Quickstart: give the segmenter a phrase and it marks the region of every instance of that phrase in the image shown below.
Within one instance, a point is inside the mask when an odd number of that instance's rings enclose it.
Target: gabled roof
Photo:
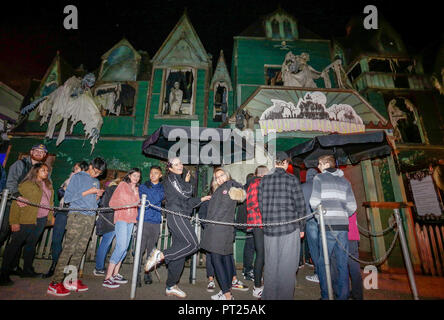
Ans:
[[[281,8],[280,6],[278,9],[271,13],[266,15],[261,16],[261,17],[250,25],[239,34],[239,36],[244,37],[266,37],[266,32],[265,21],[275,14],[280,13],[291,17],[297,22],[298,34],[298,39],[323,39],[322,37],[301,25],[295,17]]]
[[[184,65],[189,65],[203,67],[208,67],[211,62],[211,60],[189,19],[188,15],[185,11],[182,16],[154,56],[152,60],[153,65],[159,66]]]
[[[134,53],[137,60],[140,60],[141,58],[140,54],[138,52],[131,44],[126,38],[122,38],[122,39],[104,54],[103,54],[101,58],[102,60],[107,59],[110,54],[117,48],[121,46],[126,46],[130,48]]]
[[[210,84],[210,88],[214,88],[214,83],[218,81],[222,81],[226,83],[228,87],[228,90],[232,91],[233,90],[231,82],[231,79],[229,74],[228,71],[224,57],[223,50],[221,50],[220,53],[219,59],[213,76]]]
[[[40,91],[47,81],[48,78],[55,67],[57,76],[56,81],[58,85],[62,84],[69,78],[75,74],[73,67],[69,64],[60,56],[60,52],[57,51],[56,55],[52,61],[40,83],[39,87],[37,89],[34,94],[40,95]]]

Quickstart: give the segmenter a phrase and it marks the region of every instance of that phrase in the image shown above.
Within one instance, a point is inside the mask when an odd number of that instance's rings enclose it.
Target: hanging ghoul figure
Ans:
[[[92,138],[90,142],[92,146],[91,153],[94,149],[94,147],[99,138],[100,131],[103,121],[99,108],[95,102],[90,89],[95,84],[95,77],[92,73],[88,73],[83,79],[73,76],[67,80],[64,84],[48,95],[37,100],[22,109],[21,113],[25,114],[33,110],[38,106],[37,111],[42,118],[39,125],[42,125],[48,121],[48,117],[50,117],[46,134],[46,137],[52,138],[57,124],[63,119],[63,123],[59,135],[56,142],[57,147],[65,138],[66,131],[68,124],[68,120],[72,122],[68,133],[72,133],[75,124],[79,121],[83,122],[86,139]]]

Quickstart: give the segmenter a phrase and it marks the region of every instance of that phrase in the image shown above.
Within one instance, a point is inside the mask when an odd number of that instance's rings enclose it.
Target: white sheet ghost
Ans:
[[[54,133],[55,128],[58,123],[63,120],[63,124],[56,142],[57,147],[65,138],[66,130],[68,125],[68,121],[71,121],[71,126],[68,133],[72,133],[75,124],[80,121],[83,122],[86,139],[91,139],[90,143],[92,144],[91,154],[99,138],[100,131],[103,121],[99,108],[95,102],[91,93],[90,87],[94,84],[94,78],[88,80],[82,79],[72,76],[61,86],[49,95],[39,105],[37,111],[41,117],[40,126],[47,122],[50,116],[46,137],[52,138]]]

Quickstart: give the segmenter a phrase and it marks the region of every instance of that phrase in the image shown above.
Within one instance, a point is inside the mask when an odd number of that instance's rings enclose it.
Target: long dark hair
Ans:
[[[131,182],[130,177],[131,174],[135,172],[136,172],[140,173],[140,177],[139,182],[135,185],[138,186],[139,186],[142,180],[142,173],[140,169],[138,168],[131,168],[133,169],[129,170],[127,174],[123,177],[122,181],[127,182],[125,183],[129,183]]]
[[[34,164],[22,182],[22,183],[26,181],[30,181],[34,183],[40,187],[40,184],[37,180],[38,172],[44,165],[49,171],[49,167],[47,164],[43,163],[38,163]],[[47,188],[51,189],[52,188],[52,184],[48,177],[46,180],[43,180]]]

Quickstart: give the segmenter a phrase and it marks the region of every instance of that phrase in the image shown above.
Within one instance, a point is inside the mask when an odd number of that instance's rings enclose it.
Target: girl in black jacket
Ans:
[[[213,223],[208,223],[204,229],[200,247],[211,253],[211,257],[214,267],[217,279],[221,288],[219,293],[210,298],[214,300],[232,300],[231,292],[232,282],[232,266],[231,257],[233,253],[233,239],[234,227],[229,225],[224,225]],[[213,181],[212,183],[214,192],[208,206],[207,220],[233,223],[237,201],[244,202],[246,194],[241,185],[232,179],[227,171],[221,168],[216,168],[213,173]]]
[[[166,283],[166,295],[174,295],[180,298],[185,298],[186,294],[177,286],[184,266],[186,257],[195,253],[198,249],[198,241],[189,219],[168,213],[167,218],[168,227],[172,237],[172,246],[162,252],[155,247],[151,253],[145,266],[145,271],[148,272],[155,266],[163,261],[168,265],[168,275]],[[192,197],[193,191],[192,185],[189,183],[191,176],[189,171],[184,180],[182,177],[183,165],[178,157],[169,160],[167,166],[168,174],[164,181],[165,203],[165,208],[171,211],[178,212],[184,215],[191,216],[194,207],[196,207],[202,202],[209,200],[212,196],[207,196],[200,198]]]

